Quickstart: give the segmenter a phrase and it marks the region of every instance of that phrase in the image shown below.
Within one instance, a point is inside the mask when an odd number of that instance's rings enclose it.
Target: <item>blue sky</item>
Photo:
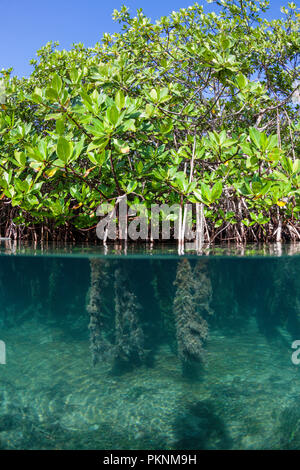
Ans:
[[[115,0],[111,2],[107,0],[53,0],[49,1],[33,0],[0,0],[1,25],[0,30],[0,69],[4,68],[13,67],[15,73],[19,76],[28,76],[33,67],[29,65],[30,59],[35,58],[35,51],[51,40],[60,42],[60,47],[68,49],[74,43],[82,42],[86,46],[91,46],[101,39],[103,32],[114,32],[118,30],[118,25],[112,21],[112,12],[114,8],[119,9],[123,3],[129,7],[131,13],[135,13],[137,8],[142,8],[147,16],[150,16],[153,20],[180,8],[184,8],[194,3],[194,0]],[[281,0],[270,0],[271,9],[267,16],[275,18],[280,16],[280,5],[287,5],[287,1]],[[213,9],[213,5],[207,5],[205,1],[198,0],[199,4],[204,4],[207,11]]]

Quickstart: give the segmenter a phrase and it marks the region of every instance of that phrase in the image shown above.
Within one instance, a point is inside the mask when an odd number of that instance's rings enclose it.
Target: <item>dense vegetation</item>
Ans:
[[[103,202],[115,203],[118,197],[127,194],[129,204],[141,203],[148,209],[152,204],[193,202],[200,209],[206,240],[234,239],[238,241],[299,239],[300,182],[299,139],[299,15],[294,4],[282,9],[282,19],[270,21],[263,19],[269,2],[242,0],[217,0],[218,12],[205,14],[198,3],[153,23],[139,11],[133,19],[125,7],[113,17],[122,24],[122,33],[113,35],[105,34],[101,42],[89,49],[78,43],[69,51],[57,49],[58,44],[49,43],[38,52],[38,60],[32,60],[34,70],[29,78],[11,77],[11,71],[3,71],[3,77],[0,118],[0,218],[1,236],[55,239],[95,238],[96,208]]]

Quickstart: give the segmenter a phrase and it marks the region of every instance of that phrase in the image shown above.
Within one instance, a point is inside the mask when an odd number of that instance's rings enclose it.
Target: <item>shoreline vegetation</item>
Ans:
[[[153,204],[180,204],[178,245],[184,243],[185,204],[192,204],[194,226],[197,244],[232,241],[242,244],[253,242],[295,242],[300,240],[299,212],[300,208],[299,113],[300,106],[299,55],[299,14],[294,3],[282,9],[282,19],[268,21],[263,17],[269,2],[242,0],[217,0],[218,13],[204,13],[203,8],[197,4],[162,18],[154,23],[139,10],[136,17],[131,17],[126,7],[114,12],[114,19],[122,25],[122,32],[113,35],[105,34],[100,42],[89,48],[77,43],[70,51],[59,50],[57,43],[49,43],[37,52],[38,60],[32,60],[33,71],[29,78],[14,77],[11,70],[2,70],[0,93],[0,237],[31,241],[92,242],[97,240],[96,227],[98,223],[97,209],[102,203],[115,207],[114,218],[118,220],[118,202],[126,196],[129,210],[140,204],[148,212]],[[161,221],[167,216],[161,211]]]

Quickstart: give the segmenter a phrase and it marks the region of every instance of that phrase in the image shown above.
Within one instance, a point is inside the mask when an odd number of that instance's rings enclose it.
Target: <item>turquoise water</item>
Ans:
[[[298,247],[248,249],[242,252],[227,247],[208,252],[208,256],[177,256],[173,248],[144,254],[142,249],[130,251],[129,256],[118,255],[116,250],[111,250],[111,256],[98,256],[95,248],[65,248],[42,251],[33,247],[15,247],[5,242],[0,248],[0,339],[6,345],[6,364],[0,364],[0,449],[300,449],[300,369],[292,361],[292,342],[300,338],[300,259]]]

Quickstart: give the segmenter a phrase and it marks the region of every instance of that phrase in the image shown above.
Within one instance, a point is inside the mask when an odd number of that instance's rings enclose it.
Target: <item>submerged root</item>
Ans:
[[[119,268],[115,272],[115,310],[116,314],[115,321],[115,362],[118,364],[122,364],[131,362],[143,362],[145,358],[144,341],[144,334],[140,323],[139,314],[141,307],[135,294],[131,291],[128,276],[123,269]]]
[[[175,282],[176,290],[173,307],[173,310],[175,318],[178,355],[183,364],[198,362],[203,362],[205,352],[203,345],[207,337],[208,330],[208,326],[206,321],[197,310],[195,299],[195,278],[190,263],[187,259],[183,259],[178,265],[176,278]],[[207,310],[207,301],[204,302],[205,297],[203,292],[201,296],[202,302],[201,304],[203,312]]]
[[[210,278],[208,270],[208,264],[207,260],[200,259],[197,263],[195,267],[193,272],[194,282],[194,300],[197,311],[205,318],[213,314],[213,310],[211,309],[210,305],[212,298],[212,287]]]
[[[102,298],[104,289],[108,282],[107,263],[102,260],[90,260],[91,274],[91,284],[89,294],[89,301],[87,307],[87,311],[90,316],[89,331],[90,329],[90,348],[92,352],[92,357],[93,365],[96,365],[99,361],[111,358],[113,346],[107,338],[105,334],[105,323],[106,317],[104,311]]]

